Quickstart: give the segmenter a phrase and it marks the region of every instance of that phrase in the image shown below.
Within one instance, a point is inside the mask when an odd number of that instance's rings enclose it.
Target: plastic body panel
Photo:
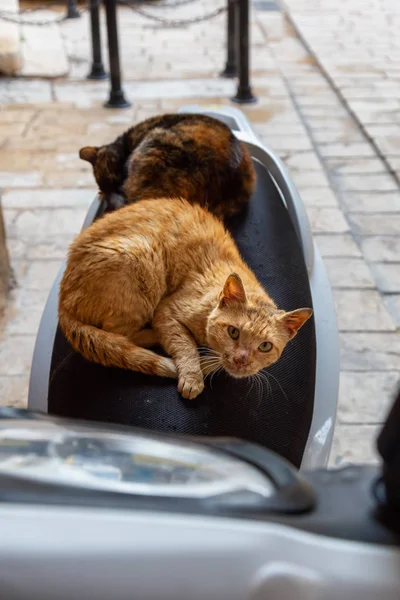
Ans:
[[[337,327],[332,295],[329,283],[323,263],[313,241],[309,223],[303,203],[281,160],[260,142],[254,133],[249,122],[240,110],[230,107],[223,107],[217,111],[195,106],[182,107],[179,112],[204,112],[222,120],[231,126],[238,138],[244,141],[249,148],[251,155],[262,163],[272,175],[281,194],[301,243],[309,278],[315,317],[317,353],[317,362],[313,419],[302,463],[302,470],[326,466],[330,452],[336,415],[339,380],[339,356]],[[57,323],[58,288],[65,267],[64,263],[53,286],[46,304],[39,329],[34,352],[29,391],[28,406],[30,410],[47,412],[47,396],[51,357]],[[83,227],[87,227],[93,220],[100,207],[100,198],[96,197],[90,208]]]
[[[330,538],[293,529],[285,525],[196,516],[124,511],[4,504],[0,512],[0,526],[2,533],[0,559],[1,596],[3,600],[45,600],[81,598],[88,600],[180,600],[263,600],[268,598],[314,600],[398,600],[400,587],[400,551],[394,548]]]

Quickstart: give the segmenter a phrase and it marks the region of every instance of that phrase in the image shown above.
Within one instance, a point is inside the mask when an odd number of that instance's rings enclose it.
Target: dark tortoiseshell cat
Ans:
[[[228,217],[239,213],[248,203],[255,186],[255,173],[251,158],[245,145],[236,138],[228,127],[217,119],[205,115],[181,113],[157,116],[146,120],[132,127],[110,144],[99,147],[85,147],[80,150],[80,158],[92,163],[95,179],[108,204],[109,209],[118,208],[112,205],[111,194],[122,194],[127,205],[142,199],[171,198],[182,198],[207,208],[219,217]]]

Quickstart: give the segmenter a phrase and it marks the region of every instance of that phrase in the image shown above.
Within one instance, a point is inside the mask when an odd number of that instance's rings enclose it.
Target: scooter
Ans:
[[[76,421],[12,409],[2,409],[0,423],[0,532],[0,592],[2,600],[67,600],[84,598],[88,600],[245,600],[348,600],[394,600],[400,597],[400,392],[377,442],[382,461],[380,466],[349,466],[335,471],[324,469],[300,473],[284,459],[258,445],[234,439],[176,436]]]

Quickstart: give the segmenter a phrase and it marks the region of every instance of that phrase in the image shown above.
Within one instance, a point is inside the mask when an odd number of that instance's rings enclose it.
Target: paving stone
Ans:
[[[327,144],[320,147],[321,156],[326,157],[337,157],[335,158],[355,156],[360,157],[374,157],[375,155],[374,151],[370,145],[366,143],[351,143],[347,144],[341,143],[334,144]]]
[[[306,152],[302,153],[290,153],[286,156],[282,157],[286,165],[291,172],[298,171],[310,172],[311,171],[316,171],[320,172],[321,168],[321,164],[314,152]]]
[[[10,139],[8,138],[18,137],[22,136],[27,126],[25,123],[1,123],[1,135],[5,138]]]
[[[62,33],[58,24],[50,24],[46,26],[46,33],[44,36],[40,27],[25,25],[21,25],[21,34],[22,42],[21,46],[22,56],[22,66],[20,74],[26,77],[58,77],[68,74],[68,62],[63,41]],[[44,21],[53,19],[54,15],[53,11],[45,10],[35,11],[35,19]]]
[[[29,294],[31,290],[35,290],[41,292],[49,291],[60,269],[60,262],[57,260],[36,260],[27,262],[24,274],[17,282],[24,290],[28,290]]]
[[[342,107],[338,98],[336,94],[332,91],[324,91],[326,92],[311,95],[307,93],[296,93],[296,98],[297,102],[301,109],[308,107],[321,107],[329,109],[332,107],[334,108],[339,107],[339,111],[342,111]]]
[[[0,108],[0,122],[2,125],[7,124],[12,124],[21,123],[25,124],[29,122],[34,116],[38,111],[34,108],[20,108],[17,106],[12,106],[11,108],[8,106],[4,106]]]
[[[361,252],[350,234],[318,234],[314,236],[314,240],[323,258],[324,257],[338,257],[342,256],[347,257],[362,257]]]
[[[399,330],[400,328],[400,294],[392,294],[384,296],[384,302],[387,309],[396,325]]]
[[[382,160],[378,158],[370,158],[358,159],[355,157],[345,157],[341,158],[325,158],[324,161],[329,171],[340,175],[343,174],[374,174],[387,173],[387,169]]]
[[[5,193],[2,197],[2,204],[4,208],[24,209],[37,208],[52,208],[75,207],[88,207],[92,201],[95,195],[95,188],[76,189],[74,188],[64,189],[31,189],[27,190],[23,189],[13,190]]]
[[[394,213],[400,210],[400,190],[390,192],[379,192],[375,191],[367,192],[342,192],[341,197],[345,204],[349,212],[380,213]]]
[[[344,233],[349,231],[349,226],[345,219],[341,210],[337,208],[322,208],[309,206],[307,209],[307,213],[310,221],[312,231],[315,233]]]
[[[279,135],[274,137],[270,135],[268,136],[261,136],[262,141],[271,148],[277,152],[287,152],[312,150],[312,146],[310,141],[306,135],[288,136],[283,136]]]
[[[330,188],[304,188],[300,186],[298,190],[306,207],[338,207],[338,202],[334,194]]]
[[[252,124],[255,132],[257,136],[261,139],[266,146],[270,146],[270,138],[273,139],[279,136],[287,138],[291,138],[294,136],[305,135],[303,128],[300,124],[287,125],[285,126],[279,124],[273,123],[269,123],[262,125]]]
[[[339,105],[339,107],[336,103],[329,106],[302,107],[301,111],[304,116],[311,121],[315,117],[329,118],[333,116],[342,116],[346,117],[347,115],[346,111]]]
[[[319,145],[354,142],[363,142],[364,140],[358,129],[354,129],[349,131],[344,131],[340,128],[334,129],[312,129],[312,137],[314,141]]]
[[[32,80],[30,81],[22,79],[2,79],[2,84],[0,88],[0,104],[40,104],[50,102],[52,101],[51,85],[49,82],[41,80]]]
[[[392,99],[386,101],[380,98],[374,98],[376,99],[362,100],[353,100],[349,99],[348,102],[349,105],[352,110],[356,114],[367,119],[375,112],[384,112],[395,111],[400,109],[400,104],[398,100]]]
[[[49,287],[45,281],[42,281],[43,287],[38,286],[38,289],[31,289],[31,285],[25,285],[25,282],[21,282],[23,287],[13,290],[6,311],[6,318],[5,335],[13,335],[17,334],[24,335],[29,334],[36,335],[42,315],[45,303],[47,299],[49,291]],[[30,277],[33,277],[31,272]],[[50,274],[52,270],[50,267]]]
[[[16,259],[22,259],[26,258],[27,249],[26,244],[24,241],[16,239],[8,238],[7,241],[7,247],[10,258],[13,262]]]
[[[398,258],[399,262],[390,264],[386,263],[372,263],[371,268],[378,287],[382,293],[393,293],[400,292],[400,255]]]
[[[340,179],[341,189],[349,191],[382,192],[394,191],[398,193],[399,203],[399,209],[400,207],[400,193],[398,183],[388,174],[370,174],[364,173],[359,175],[341,174]]]
[[[198,78],[190,80],[178,79],[156,81],[126,82],[124,88],[128,98],[133,98],[137,101],[149,98],[179,98],[183,100],[200,96],[206,97],[221,96],[229,98],[235,94],[235,82],[227,79],[207,78],[202,79]],[[74,84],[70,83],[54,83],[54,91],[56,99],[62,102],[71,102],[80,107],[89,107],[102,101],[108,96],[108,82],[86,82]]]
[[[389,218],[388,214],[371,214],[349,213],[347,217],[351,223],[353,231],[357,234],[362,235],[395,235],[400,234],[400,214],[391,213]]]
[[[339,425],[336,426],[332,448],[329,463],[331,467],[342,467],[349,464],[376,464],[378,461],[378,456],[376,448],[376,439],[382,427],[373,425]]]
[[[0,340],[0,375],[5,376],[9,376],[20,375],[25,376],[29,373],[32,359],[35,340],[35,336],[27,335],[19,335],[17,336],[8,336]]]
[[[293,173],[293,178],[294,182],[297,187],[308,188],[325,188],[329,187],[329,182],[325,174],[322,169],[319,171],[310,171],[306,170]]]
[[[59,235],[55,238],[50,238],[40,241],[34,240],[28,240],[26,248],[26,256],[27,260],[63,260],[66,258],[69,246],[74,238],[70,233],[65,235]]]
[[[88,123],[77,117],[77,111],[65,111],[58,114],[44,111],[26,127],[26,132],[25,137],[28,139],[32,138],[42,140],[55,137],[59,137],[64,135],[73,136],[86,136],[88,133]],[[108,127],[108,124],[104,124],[104,127]]]
[[[375,283],[368,266],[362,258],[350,258],[326,257],[324,261],[332,287],[337,288],[375,288]]]
[[[383,111],[379,110],[374,110],[368,113],[363,113],[358,115],[361,123],[367,128],[370,124],[380,123],[385,124],[397,123],[400,122],[400,110]]]
[[[393,370],[400,371],[400,335],[396,332],[389,333],[387,332],[376,333],[372,332],[343,332],[339,333],[341,370],[362,371]]]
[[[64,152],[77,152],[77,150],[81,145],[81,137],[78,141],[77,137],[64,135],[61,140],[56,135],[50,138],[42,139],[33,137],[31,138],[17,138],[9,139],[5,148],[1,150],[1,156],[4,156],[5,152],[18,152],[33,151],[37,153],[44,151],[48,152],[52,152],[55,154],[59,151],[61,143]],[[18,170],[17,164],[13,170]]]
[[[29,375],[18,375],[14,376],[0,376],[0,405],[17,408],[27,408],[28,393],[29,385]]]
[[[338,321],[338,326],[341,331],[392,331],[396,329],[395,325],[388,312],[379,293],[373,290],[367,289],[350,290],[334,289],[333,291]]]
[[[399,262],[400,252],[400,238],[395,236],[391,237],[387,236],[385,237],[366,237],[361,240],[361,246],[363,254],[369,262]]]
[[[397,371],[390,371],[382,372],[378,371],[366,372],[343,371],[340,376],[340,384],[338,410],[338,418],[340,423],[345,424],[357,423],[358,424],[382,424],[386,419],[399,385],[400,379],[400,373]]]
[[[57,171],[55,172],[48,172],[44,174],[44,185],[48,187],[52,187],[56,188],[65,186],[70,189],[73,185],[77,188],[87,188],[94,184],[93,173],[87,170],[77,171],[78,172],[66,170],[62,172]]]
[[[49,209],[12,211],[8,209],[4,211],[6,220],[7,234],[10,237],[14,237],[26,239],[30,238],[41,240],[61,235],[76,235],[80,230],[86,215],[86,210],[79,208],[61,208],[57,210]]]
[[[393,156],[389,155],[385,157],[389,164],[391,168],[395,171],[399,171],[400,169],[400,156]]]
[[[329,117],[314,117],[311,119],[307,118],[307,124],[310,128],[313,134],[316,132],[320,132],[321,136],[325,132],[329,131],[340,132],[344,135],[350,130],[354,130],[354,122],[350,116],[343,116],[333,115]]]
[[[11,187],[31,187],[40,185],[42,181],[42,175],[38,170],[33,172],[22,172],[18,173],[8,172],[0,172],[0,187],[8,188]]]
[[[368,124],[367,130],[369,135],[373,137],[396,137],[400,136],[400,125],[392,124],[386,123],[388,124]],[[398,89],[396,93],[398,94],[400,93],[400,89]]]
[[[397,137],[381,136],[374,136],[374,140],[382,154],[386,155],[387,154],[395,155],[400,156],[400,141]]]

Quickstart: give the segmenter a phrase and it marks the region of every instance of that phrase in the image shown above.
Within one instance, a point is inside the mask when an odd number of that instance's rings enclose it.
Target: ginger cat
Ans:
[[[198,203],[220,217],[232,216],[241,212],[248,203],[253,192],[256,178],[254,167],[247,147],[235,137],[229,128],[217,119],[202,114],[167,114],[150,118],[132,127],[110,144],[99,147],[85,147],[80,150],[80,158],[92,164],[95,179],[110,209],[117,208],[115,194],[122,194],[128,204],[144,199],[183,197],[191,203]]]
[[[310,308],[303,308],[289,312],[280,311],[242,259],[232,238],[220,221],[206,210],[185,200],[164,198],[142,201],[107,214],[81,233],[71,245],[67,267],[61,283],[59,301],[59,323],[70,344],[87,359],[106,366],[113,366],[178,379],[178,389],[184,398],[193,399],[204,389],[204,374],[221,367],[234,378],[249,377],[278,360],[285,347],[313,312]],[[161,356],[149,349],[159,343],[171,358]],[[206,356],[200,356],[199,346],[207,350]]]

